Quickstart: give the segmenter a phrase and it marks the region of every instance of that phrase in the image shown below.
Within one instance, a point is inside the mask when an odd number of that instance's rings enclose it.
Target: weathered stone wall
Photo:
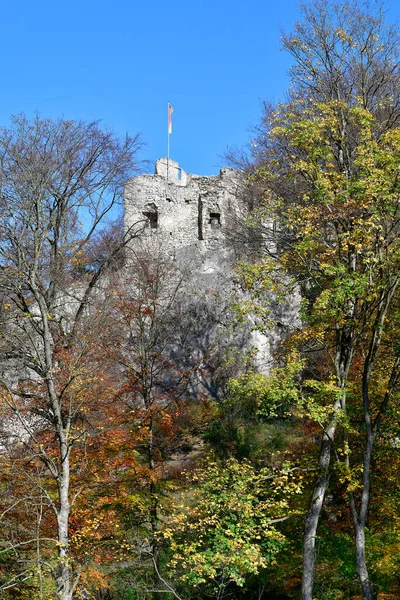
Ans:
[[[245,186],[244,175],[231,169],[222,169],[219,176],[210,176],[202,177],[185,173],[176,162],[170,160],[168,170],[166,165],[167,159],[159,159],[156,164],[155,175],[144,175],[138,176],[127,182],[125,189],[125,222],[126,228],[140,222],[146,225],[145,236],[156,236],[163,241],[165,251],[170,253],[193,245],[199,253],[209,250],[223,250],[228,251],[227,236],[233,218],[245,215],[245,205],[239,201]]]
[[[155,175],[140,175],[127,182],[125,189],[125,229],[143,227],[143,234],[134,239],[129,250],[134,254],[142,250],[160,249],[179,263],[185,265],[190,274],[186,287],[188,300],[199,294],[211,294],[225,301],[228,315],[230,303],[236,294],[239,299],[244,297],[236,282],[233,266],[237,256],[238,245],[235,241],[235,234],[244,222],[248,211],[248,192],[245,175],[241,172],[226,168],[221,170],[218,176],[199,176],[185,173],[177,162],[163,158],[156,161]],[[279,307],[280,328],[271,329],[267,336],[257,331],[250,332],[252,324],[248,324],[247,347],[253,346],[258,349],[256,364],[261,371],[267,372],[272,362],[272,350],[282,335],[283,330],[288,328],[297,317],[297,309],[286,310]],[[230,337],[229,324],[223,326],[226,340]]]

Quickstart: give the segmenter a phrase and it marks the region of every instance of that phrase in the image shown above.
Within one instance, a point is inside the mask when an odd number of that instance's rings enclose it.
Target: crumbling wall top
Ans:
[[[166,178],[171,183],[183,185],[187,185],[188,181],[188,174],[180,167],[178,162],[165,157],[163,158],[157,159],[155,167],[155,174]]]

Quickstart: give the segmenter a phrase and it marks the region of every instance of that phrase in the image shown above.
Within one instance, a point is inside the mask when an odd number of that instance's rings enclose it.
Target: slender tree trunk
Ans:
[[[69,419],[63,419],[62,410],[62,404],[57,394],[54,379],[54,369],[53,352],[54,342],[51,335],[44,300],[39,295],[39,303],[41,310],[43,326],[43,337],[47,375],[46,380],[47,388],[53,413],[55,417],[59,456],[59,470],[56,478],[58,487],[58,509],[56,514],[57,524],[58,562],[55,576],[57,587],[57,595],[60,600],[72,600],[75,584],[71,584],[71,568],[69,554],[69,526],[70,504],[69,500],[70,484],[70,446],[68,437],[70,425]]]
[[[56,578],[57,584],[57,595],[60,600],[72,600],[73,589],[71,586],[71,568],[69,562],[69,536],[68,529],[70,508],[69,497],[69,449],[65,442],[60,444],[61,458],[62,462],[59,489],[59,510],[57,516],[58,550],[58,566]]]
[[[363,596],[363,600],[375,600],[376,596],[374,593],[369,577],[366,559],[365,544],[365,533],[370,496],[370,468],[374,439],[373,434],[367,436],[367,443],[364,453],[363,476],[363,486],[361,496],[359,512],[357,511],[353,493],[350,496],[350,507],[353,521],[355,537],[356,571],[358,575]]]
[[[313,591],[315,568],[315,559],[316,561],[315,549],[317,529],[324,498],[329,482],[329,474],[319,476],[319,478],[315,486],[311,503],[305,522],[303,549],[303,566],[302,589],[302,600],[312,600],[313,596]]]
[[[39,600],[43,600],[43,584],[42,563],[40,543],[41,531],[41,526],[43,514],[43,497],[41,493],[40,500],[40,505],[37,512],[37,519],[36,532],[37,540],[36,545],[37,567],[38,576],[39,584]]]
[[[363,600],[375,600],[376,596],[373,592],[370,580],[369,581],[368,571],[366,563],[365,546],[365,527],[360,524],[356,524],[355,527],[356,559],[356,567],[359,578],[363,596]]]
[[[382,293],[381,295],[373,332],[364,366],[362,385],[363,408],[366,433],[363,461],[362,491],[358,511],[355,502],[354,494],[350,494],[350,508],[354,526],[356,554],[356,567],[364,600],[372,600],[376,599],[368,574],[365,549],[365,536],[370,498],[371,476],[371,464],[374,445],[381,418],[385,412],[390,399],[391,393],[397,381],[400,358],[395,359],[384,398],[377,416],[374,422],[372,421],[369,394],[369,388],[371,376],[374,368],[375,359],[381,343],[384,324],[393,296],[398,286],[397,276],[388,293]]]
[[[359,513],[357,511],[353,493],[350,496],[350,507],[354,526],[355,540],[356,569],[360,582],[361,589],[363,596],[363,600],[375,600],[376,597],[373,591],[371,583],[369,579],[366,557],[365,546],[365,532],[370,494],[370,465],[372,454],[372,440],[368,440],[366,449],[364,453],[363,487],[362,492]]]
[[[313,594],[316,557],[315,550],[317,530],[326,491],[328,487],[330,478],[329,469],[331,458],[332,448],[337,426],[337,414],[344,402],[345,392],[342,392],[342,397],[337,399],[333,407],[332,416],[330,423],[324,433],[320,453],[319,460],[320,474],[315,484],[309,510],[305,520],[305,524],[303,546],[303,565],[302,588],[301,596],[302,600],[313,600]]]
[[[308,513],[305,520],[304,538],[303,545],[303,566],[302,589],[302,600],[312,600],[313,596],[313,591],[316,555],[315,550],[317,530],[321,511],[323,504],[325,495],[329,482],[329,467],[331,456],[331,441],[325,438],[322,443],[319,463],[320,465],[320,474],[315,485]]]

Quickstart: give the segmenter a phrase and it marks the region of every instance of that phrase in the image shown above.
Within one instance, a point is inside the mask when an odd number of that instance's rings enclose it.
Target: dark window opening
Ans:
[[[172,199],[168,197],[166,198],[167,202],[171,203],[172,201]]]
[[[158,226],[158,213],[156,212],[143,212],[143,214],[147,219],[147,227],[149,227],[155,230]]]
[[[210,213],[210,218],[209,222],[211,226],[212,229],[217,229],[221,227],[221,217],[220,213]]]
[[[181,181],[182,173],[182,172],[181,168],[178,168],[177,171],[177,178],[180,182]]]
[[[200,196],[198,199],[198,238],[199,240],[203,240],[203,206],[202,201]]]

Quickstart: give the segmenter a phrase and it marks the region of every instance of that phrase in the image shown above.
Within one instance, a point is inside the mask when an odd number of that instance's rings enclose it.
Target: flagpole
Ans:
[[[167,145],[167,182],[168,184],[169,174],[169,169],[170,149],[170,104],[168,101],[168,118],[167,137],[168,142]]]

